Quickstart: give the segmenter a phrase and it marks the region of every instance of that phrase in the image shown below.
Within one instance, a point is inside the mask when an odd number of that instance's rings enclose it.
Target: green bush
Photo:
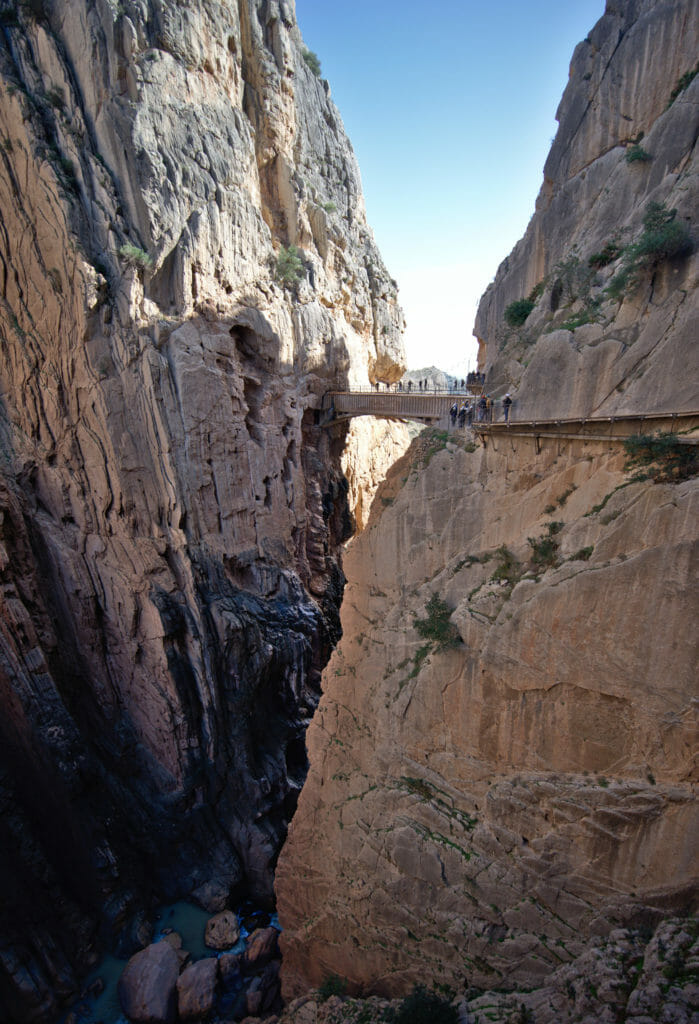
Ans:
[[[506,307],[504,315],[505,320],[509,326],[514,327],[522,326],[525,322],[534,307],[534,301],[528,298],[522,298],[511,303]]]
[[[462,643],[460,635],[456,627],[451,621],[452,611],[448,606],[437,594],[433,594],[426,605],[427,618],[423,619],[415,617],[414,625],[417,632],[424,639],[434,643],[437,651],[457,646]]]
[[[119,254],[129,265],[136,266],[142,269],[150,269],[153,264],[153,259],[146,251],[130,243],[126,243],[119,248]]]
[[[648,266],[685,253],[691,249],[692,245],[689,231],[685,223],[676,220],[676,209],[669,210],[661,203],[652,200],[647,206],[643,221],[644,230],[638,240],[629,247],[633,259]]]
[[[599,269],[613,262],[621,256],[623,249],[615,242],[608,242],[601,251],[593,254],[588,259],[588,265],[593,268]]]
[[[284,285],[293,286],[299,282],[304,273],[304,264],[299,250],[293,244],[286,247],[282,246],[278,255],[275,268],[275,274],[278,280]]]
[[[348,984],[346,979],[335,974],[331,974],[326,977],[318,988],[318,998],[320,1002],[325,1002],[332,996],[342,996],[346,995]]]
[[[671,94],[668,104],[668,109],[680,93],[686,89],[693,80],[699,73],[699,62],[694,69],[685,73],[679,79]]]
[[[664,261],[690,252],[693,246],[689,229],[684,222],[676,220],[677,209],[668,210],[665,204],[652,201],[648,204],[643,220],[643,230],[639,237],[624,250],[622,266],[607,287],[606,292],[611,298],[621,300],[626,293],[637,285],[642,270],[652,268]]]
[[[535,570],[540,571],[558,564],[558,543],[555,538],[565,524],[561,522],[554,521],[547,523],[547,533],[542,535],[538,538],[527,538],[531,549],[531,562]]]
[[[582,560],[587,561],[591,556],[595,547],[591,545],[580,549],[571,556],[569,560],[573,561]]]
[[[514,584],[521,578],[522,572],[522,567],[520,563],[504,544],[496,550],[495,555],[498,563],[491,577],[492,581],[501,581]]]
[[[648,162],[653,159],[651,155],[637,143],[628,148],[625,155],[625,159],[627,163],[642,162]]]
[[[429,991],[424,985],[416,985],[411,994],[404,998],[395,1015],[395,1024],[458,1024],[459,1018],[457,1009],[443,996],[433,991]]]
[[[627,438],[624,442],[624,447],[627,457],[624,467],[627,471],[633,469],[648,469],[642,478],[649,478],[657,482],[672,482],[689,478],[699,472],[699,449],[696,445],[682,443],[674,433],[660,432],[652,435],[638,435]]]
[[[321,77],[321,62],[317,55],[312,51],[308,49],[304,49],[302,52],[302,59],[307,66],[316,77]]]

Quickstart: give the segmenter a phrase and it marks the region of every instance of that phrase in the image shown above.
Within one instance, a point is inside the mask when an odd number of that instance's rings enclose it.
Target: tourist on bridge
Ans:
[[[466,421],[467,409],[466,404],[462,404],[459,410],[458,415],[458,420],[459,428],[463,430]]]
[[[486,419],[488,422],[492,422],[493,414],[493,408],[494,404],[492,399],[490,395],[486,395]]]
[[[513,401],[511,397],[509,391],[505,396],[503,400],[504,419],[507,423],[509,420],[509,415],[511,406]]]
[[[455,425],[457,417],[458,409],[457,403],[455,401],[450,409],[450,416],[452,427]]]
[[[478,405],[478,421],[481,422],[485,420],[486,416],[487,406],[487,402],[485,394],[482,394],[479,400]]]
[[[467,423],[469,428],[472,426],[474,413],[474,404],[470,403],[467,403]]]

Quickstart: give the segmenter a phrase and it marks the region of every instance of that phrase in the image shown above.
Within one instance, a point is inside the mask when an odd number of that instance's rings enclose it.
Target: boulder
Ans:
[[[128,962],[118,982],[118,994],[121,1007],[126,1016],[138,1024],[174,1024],[176,1012],[176,989],[179,970],[179,960],[176,952],[168,942],[159,942],[150,945],[132,956]]]
[[[224,984],[228,983],[241,971],[242,959],[242,954],[223,953],[218,959],[220,977]]]
[[[255,930],[248,938],[243,960],[243,968],[248,974],[258,970],[267,964],[271,959],[277,955],[278,945],[278,931],[272,926]]]
[[[208,948],[220,951],[232,948],[239,939],[240,933],[236,914],[230,910],[225,910],[208,920],[205,931],[205,943]]]
[[[218,960],[214,957],[207,957],[192,964],[185,968],[177,981],[178,1008],[179,1016],[181,1021],[195,1020],[206,1017],[213,1009],[216,997],[216,990],[218,978]]]

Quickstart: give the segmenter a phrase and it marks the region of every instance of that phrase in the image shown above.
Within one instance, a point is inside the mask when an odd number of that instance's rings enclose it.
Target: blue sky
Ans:
[[[421,0],[296,0],[297,19],[306,44],[319,58],[360,165],[369,222],[391,275],[397,280],[407,321],[406,348],[411,369],[433,364],[462,373],[475,366],[476,343],[471,334],[478,300],[503,260],[526,229],[543,177],[543,165],[557,128],[555,113],[566,82],[572,52],[604,12],[604,0],[443,0],[433,7]]]

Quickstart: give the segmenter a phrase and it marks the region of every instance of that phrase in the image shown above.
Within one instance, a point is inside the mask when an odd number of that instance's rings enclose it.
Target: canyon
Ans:
[[[307,65],[292,5],[283,3],[55,2],[46,1],[0,9],[1,254],[2,640],[0,755],[2,902],[0,913],[0,1003],[5,1021],[51,1020],[102,948],[127,956],[148,941],[155,907],[185,895],[214,912],[246,896],[271,906],[274,863],[306,771],[304,732],[320,693],[320,673],[339,634],[338,614],[343,584],[340,547],[354,529],[342,459],[352,466],[353,501],[359,507],[375,485],[351,452],[374,443],[376,475],[405,447],[403,427],[375,425],[330,433],[316,425],[321,396],[331,386],[398,377],[403,371],[402,312],[366,221],[357,164],[326,85]],[[282,273],[291,254],[293,275]]]
[[[459,996],[463,1021],[691,1021],[697,1010],[696,848],[697,476],[653,464],[636,479],[618,441],[427,432],[411,443],[404,425],[381,421],[321,422],[322,396],[331,389],[398,381],[406,370],[398,294],[368,228],[357,164],[329,90],[302,41],[291,0],[29,0],[19,5],[0,0],[0,449],[0,1008],[8,1024],[54,1024],[103,952],[167,959],[176,985],[179,957],[150,944],[159,907],[186,898],[214,916],[247,901],[280,915],[284,1021],[379,1020],[418,982]],[[475,327],[490,393],[514,395],[513,419],[699,411],[696,248],[699,18],[691,0],[608,0],[606,12],[575,52],[534,217],[482,299]],[[319,1000],[310,991],[331,977],[365,1000]],[[652,218],[675,248],[648,250]]]

